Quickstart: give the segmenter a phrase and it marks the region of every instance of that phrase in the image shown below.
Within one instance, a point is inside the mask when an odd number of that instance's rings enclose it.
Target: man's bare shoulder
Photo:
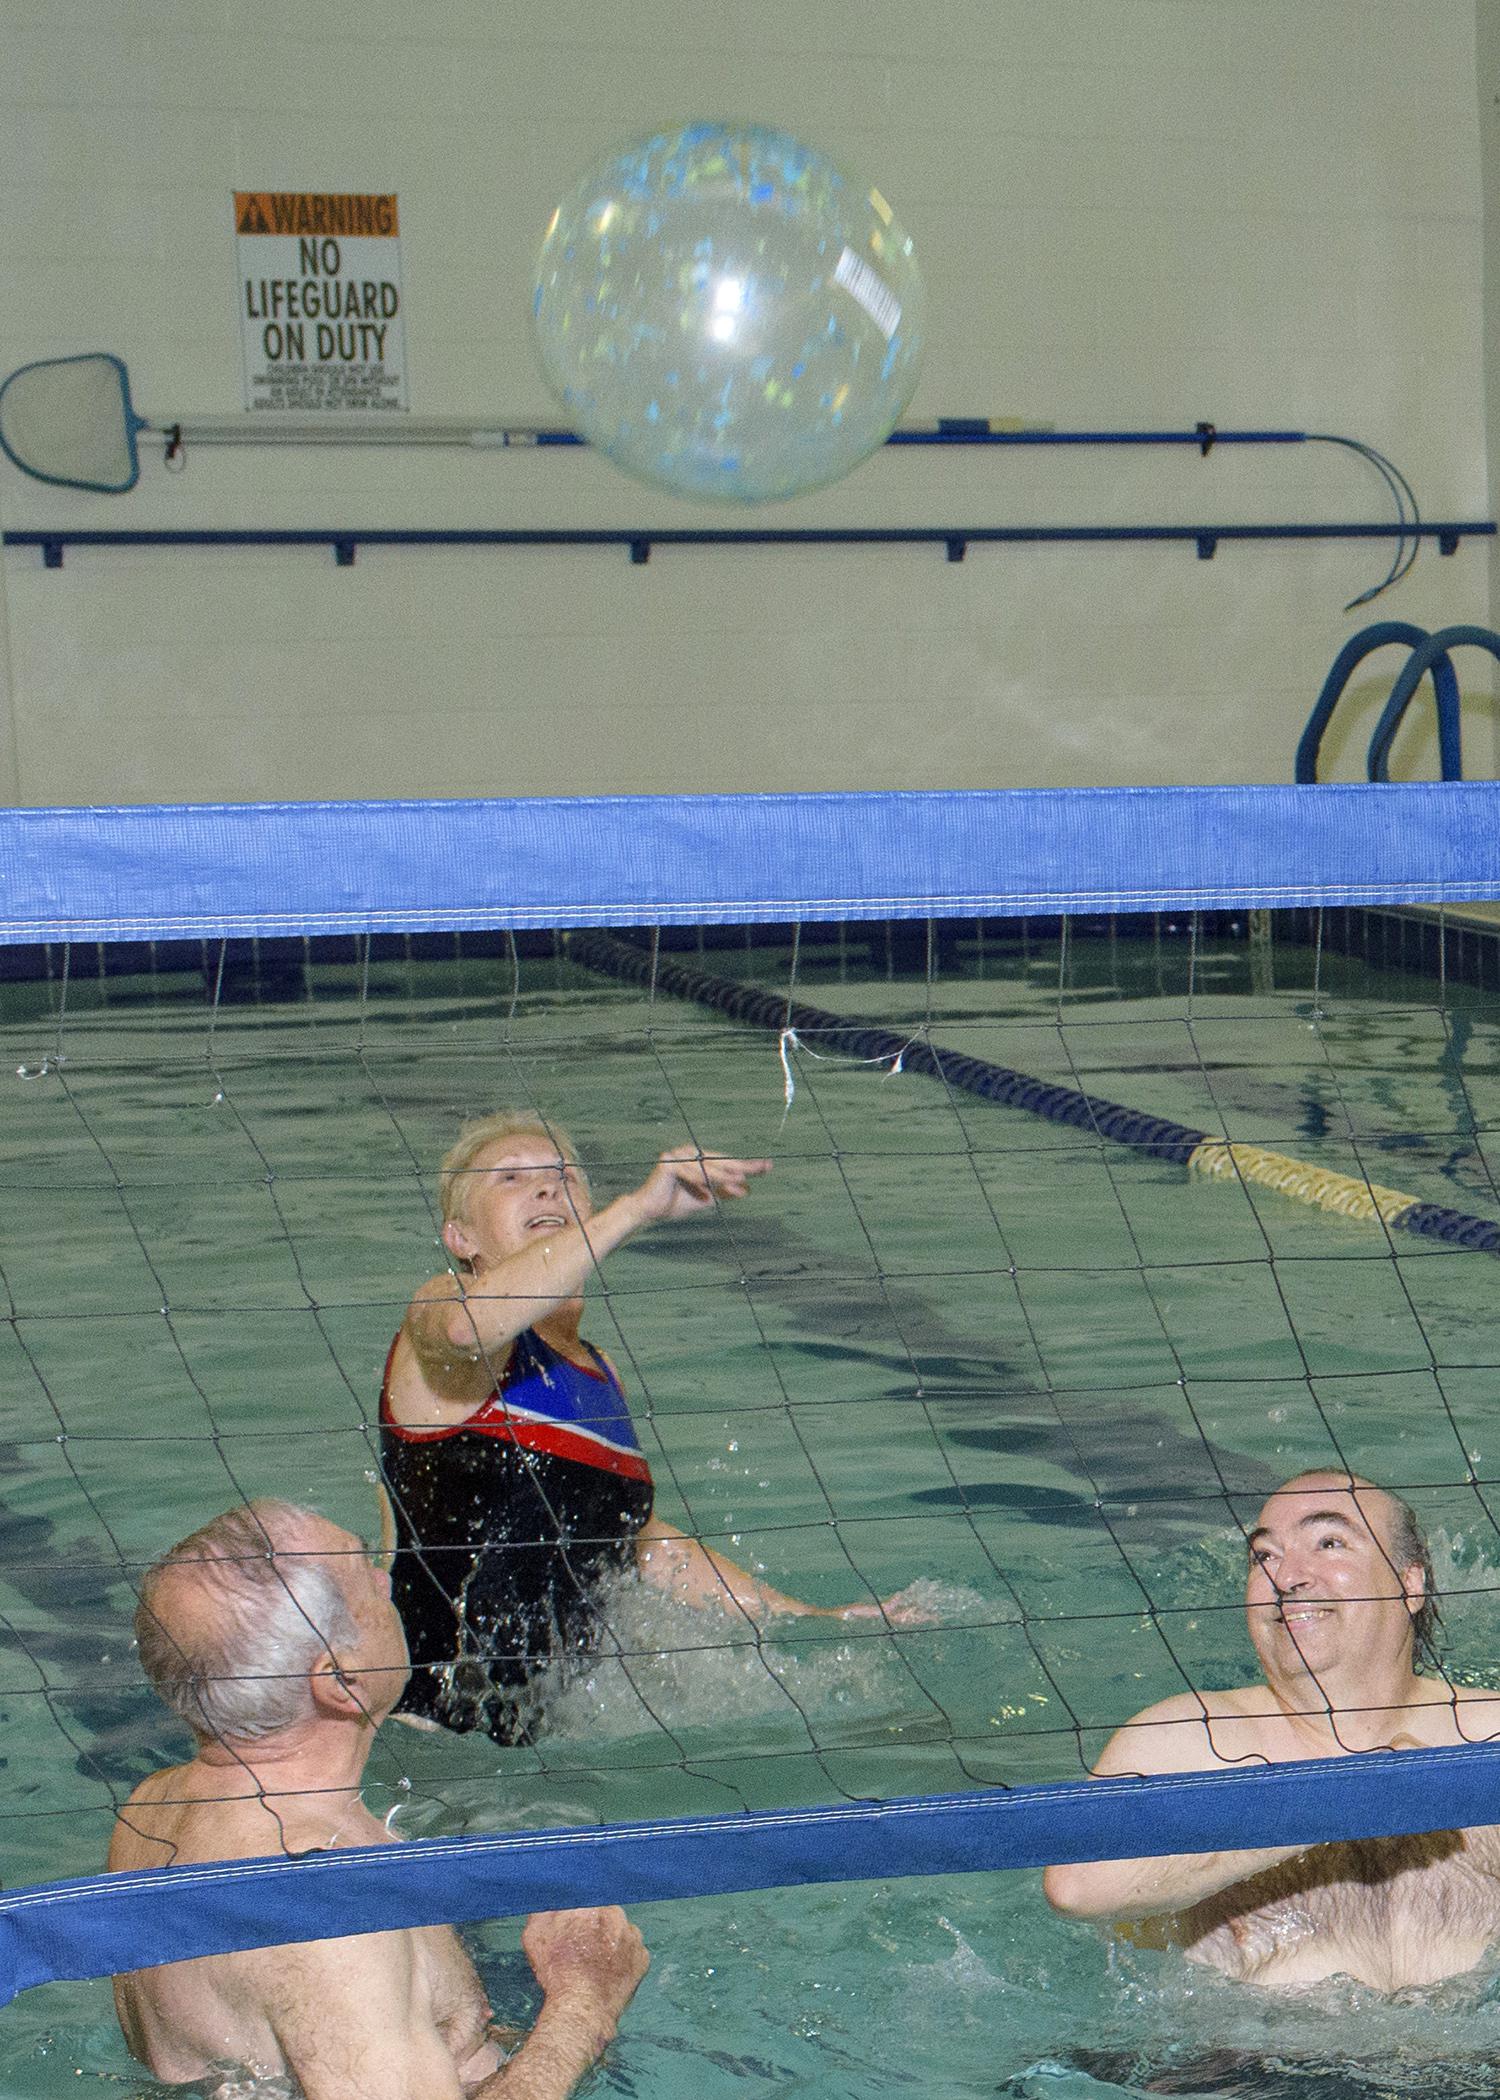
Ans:
[[[172,1863],[181,1857],[183,1825],[193,1805],[193,1763],[162,1767],[139,1781],[117,1814],[110,1841],[107,1862],[108,1871],[135,1871]]]
[[[1500,1713],[1500,1688],[1460,1685],[1456,1685],[1443,1681],[1439,1696],[1446,1701],[1450,1700],[1461,1705],[1491,1705]]]
[[[197,1760],[160,1769],[140,1782],[118,1813],[109,1848],[108,1866],[111,1871],[133,1871],[169,1864],[207,1864],[218,1860],[249,1859],[393,1842],[393,1835],[360,1803],[338,1813],[332,1836],[327,1798],[322,1792],[275,1793],[247,1787],[234,1767],[207,1767]]]
[[[1500,1690],[1486,1687],[1452,1686],[1445,1688],[1446,1701],[1452,1703],[1459,1739],[1470,1742],[1487,1741],[1500,1738]]]
[[[1263,1685],[1231,1689],[1177,1694],[1143,1710],[1114,1734],[1093,1769],[1096,1776],[1154,1775],[1182,1771],[1221,1769],[1241,1759],[1265,1756],[1260,1740],[1263,1728],[1278,1712]]]
[[[124,1805],[125,1809],[155,1805],[180,1798],[187,1783],[192,1767],[189,1762],[160,1767],[148,1774],[134,1786]]]
[[[1439,1676],[1422,1678],[1418,1695],[1402,1713],[1400,1725],[1393,1730],[1389,1746],[1394,1749],[1423,1748],[1481,1744],[1500,1739],[1500,1691],[1490,1687],[1457,1685]]]

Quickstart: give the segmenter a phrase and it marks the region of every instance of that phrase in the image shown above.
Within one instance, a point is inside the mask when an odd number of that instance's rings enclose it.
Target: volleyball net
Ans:
[[[1161,1778],[1086,1780],[1106,1736],[1159,1696],[1244,1681],[1243,1536],[1277,1481],[1314,1464],[1355,1470],[1405,1494],[1437,1543],[1453,1683],[1482,1681],[1500,1615],[1491,1319],[1500,1207],[1490,1159],[1500,941],[1468,907],[1500,898],[1500,788],[1469,785],[21,811],[0,814],[6,1111],[8,1412],[0,1560],[10,1764],[0,1799],[11,1885],[0,1898],[0,1992],[252,1945],[594,1902],[1390,1834],[1500,1820],[1500,1749],[1489,1744]],[[607,1260],[591,1293],[590,1334],[620,1362],[666,1517],[791,1591],[830,1604],[908,1594],[904,1619],[748,1621],[623,1594],[604,1607],[601,1652],[549,1686],[548,1724],[523,1748],[383,1728],[369,1789],[407,1845],[97,1877],[112,1817],[137,1779],[183,1749],[129,1651],[129,1613],[144,1568],[205,1517],[254,1495],[285,1494],[369,1529],[380,1362],[413,1287],[435,1268],[435,1166],[462,1118],[512,1104],[568,1127],[604,1194],[634,1184],[670,1144],[772,1157],[771,1179],[711,1220],[649,1234]]]

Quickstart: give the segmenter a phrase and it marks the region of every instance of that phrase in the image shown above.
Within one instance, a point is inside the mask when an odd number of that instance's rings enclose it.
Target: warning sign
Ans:
[[[234,205],[240,327],[247,409],[298,413],[403,410],[407,403],[397,197],[393,194],[235,192]]]

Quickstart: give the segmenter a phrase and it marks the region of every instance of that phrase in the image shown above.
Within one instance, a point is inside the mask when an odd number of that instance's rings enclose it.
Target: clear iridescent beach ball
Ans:
[[[558,206],[541,246],[533,311],[542,362],[576,429],[624,470],[675,492],[713,500],[753,502],[789,497],[843,477],[886,439],[913,393],[922,350],[924,297],[911,241],[880,192],[841,173],[827,157],[784,133],[755,125],[703,123],[639,140],[595,164]]]

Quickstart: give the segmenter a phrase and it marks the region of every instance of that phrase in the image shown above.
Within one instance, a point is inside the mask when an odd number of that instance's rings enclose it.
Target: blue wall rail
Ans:
[[[1049,425],[1013,426],[1004,419],[976,417],[937,418],[931,425],[899,425],[884,442],[890,446],[997,445],[1025,446],[1184,445],[1196,447],[1205,458],[1216,445],[1286,445],[1323,441],[1317,435],[1298,430],[1221,431],[1211,422],[1201,421],[1191,429],[1130,431],[1110,430],[1059,431]],[[485,433],[488,441],[501,446],[584,447],[588,442],[571,429],[521,426]],[[149,426],[168,436],[180,429],[184,441],[193,442],[190,425]]]
[[[1433,633],[1407,622],[1385,621],[1361,630],[1344,646],[1331,667],[1297,747],[1293,773],[1297,785],[1315,784],[1321,745],[1336,708],[1356,667],[1376,650],[1389,645],[1404,645],[1409,652],[1371,737],[1367,753],[1367,778],[1372,782],[1388,782],[1390,754],[1397,731],[1425,676],[1431,676],[1437,719],[1441,780],[1462,780],[1460,689],[1449,651],[1460,646],[1483,648],[1500,662],[1500,634],[1477,626],[1457,625]]]
[[[1461,540],[1496,535],[1495,521],[1471,520],[1399,525],[1380,523],[1187,524],[1175,525],[830,527],[822,528],[704,528],[454,529],[350,527],[266,529],[140,529],[30,528],[5,531],[2,543],[14,547],[40,547],[47,568],[62,568],[66,547],[331,547],[339,567],[353,566],[359,546],[623,547],[634,565],[646,565],[654,548],[677,546],[767,546],[936,544],[944,547],[949,562],[962,562],[970,544],[1031,543],[1190,542],[1201,560],[1212,560],[1221,541],[1436,539],[1441,555],[1454,555]]]

